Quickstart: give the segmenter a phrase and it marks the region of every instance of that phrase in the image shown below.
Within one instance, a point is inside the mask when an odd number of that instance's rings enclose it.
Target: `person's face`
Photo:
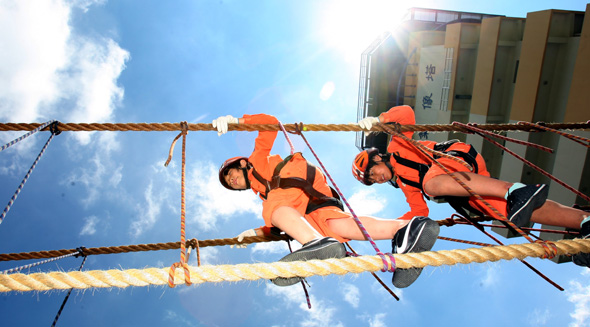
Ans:
[[[393,178],[391,170],[387,167],[385,163],[380,160],[377,160],[377,163],[372,166],[369,172],[369,175],[368,180],[373,183],[377,183],[380,184],[385,183],[387,182]]]
[[[227,184],[232,188],[238,190],[242,190],[247,189],[247,186],[243,171],[240,169],[235,168],[231,168],[224,177]],[[246,167],[246,161],[241,159],[240,163],[242,167]]]

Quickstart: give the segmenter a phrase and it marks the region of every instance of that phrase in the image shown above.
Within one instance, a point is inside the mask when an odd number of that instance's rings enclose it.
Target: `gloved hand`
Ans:
[[[239,119],[229,115],[226,116],[222,116],[214,120],[213,120],[212,124],[214,128],[217,128],[219,136],[228,132],[228,124],[230,123],[237,124]]]
[[[241,233],[237,236],[237,240],[238,242],[242,242],[244,238],[244,237],[255,236],[256,236],[256,232],[254,229],[250,229]],[[247,246],[247,244],[236,244],[229,247],[234,248],[246,248]]]
[[[364,118],[358,122],[359,127],[366,130],[370,130],[375,123],[379,123],[379,118],[377,117],[368,117]]]

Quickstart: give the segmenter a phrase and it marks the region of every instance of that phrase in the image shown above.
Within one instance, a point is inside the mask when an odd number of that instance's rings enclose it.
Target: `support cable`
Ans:
[[[42,129],[58,121],[52,120],[45,123],[40,125],[40,126],[10,142],[4,145],[0,148],[0,152],[15,144],[28,137]]]
[[[68,291],[68,292],[57,313],[52,324],[52,327],[56,326],[58,320],[73,290],[73,288]],[[79,271],[81,271],[86,261],[87,257],[83,252],[81,247],[78,255],[79,255],[83,256],[83,260],[78,270]]]
[[[7,205],[0,216],[0,224],[2,223],[8,212],[27,181],[29,177],[47,148],[49,144],[55,135],[59,135],[61,132],[57,128],[57,123],[54,121],[52,124],[51,135],[42,148],[39,154],[25,176],[15,192],[9,201]]]

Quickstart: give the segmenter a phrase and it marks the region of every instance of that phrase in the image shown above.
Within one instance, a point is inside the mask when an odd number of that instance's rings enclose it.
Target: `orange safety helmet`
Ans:
[[[353,162],[352,169],[353,176],[362,183],[368,186],[374,184],[368,180],[368,173],[370,169],[374,163],[372,159],[375,155],[379,155],[379,150],[376,148],[369,148],[359,153],[355,158]]]
[[[239,169],[243,169],[244,177],[246,182],[247,190],[251,187],[247,175],[247,169],[251,166],[248,161],[248,157],[232,157],[234,158],[227,159],[221,166],[219,170],[219,179],[221,184],[226,188],[230,190],[236,190],[227,184],[224,177],[228,173],[229,169],[235,168]],[[239,163],[242,159],[248,162],[247,168],[242,168]]]

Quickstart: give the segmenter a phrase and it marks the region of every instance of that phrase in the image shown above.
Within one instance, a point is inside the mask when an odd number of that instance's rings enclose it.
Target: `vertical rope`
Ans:
[[[521,121],[517,123],[519,124],[529,126],[530,126],[557,134],[563,136],[572,140],[586,147],[590,147],[590,139],[575,135],[554,129],[544,126],[539,123],[533,124],[535,123],[533,123]]]
[[[353,217],[353,219],[357,224],[363,235],[370,243],[381,258],[384,264],[383,272],[388,271],[395,271],[395,260],[394,256],[390,253],[385,254],[380,251],[377,245],[372,238],[352,208],[339,188],[319,158],[316,153],[307,140],[301,131],[304,130],[300,126],[296,124],[297,133],[300,135],[309,148],[316,159],[320,165],[325,174],[329,179],[334,186],[335,189],[340,196],[345,205],[347,206],[351,213]],[[386,260],[386,255],[389,257],[390,261]]]
[[[52,327],[56,326],[56,324],[67,302],[69,298],[69,297],[73,290],[73,288],[71,288],[68,292],[57,313],[52,324]],[[82,252],[81,248],[80,248],[78,253],[75,254],[76,256],[81,255],[83,256],[83,260],[78,270],[79,271],[81,271],[84,265],[87,258],[87,256]]]
[[[181,134],[183,139],[182,148],[182,157],[181,180],[181,237],[180,244],[181,248],[180,261],[175,263],[170,267],[169,274],[169,279],[168,284],[172,289],[175,285],[174,284],[175,275],[174,274],[176,268],[181,266],[183,268],[185,276],[185,284],[190,285],[192,284],[190,280],[190,273],[188,265],[186,261],[186,246],[185,223],[185,183],[186,149],[186,136],[188,132],[188,126],[187,122],[181,122],[182,131]]]
[[[2,151],[13,145],[37,132],[42,129],[49,125],[54,123],[58,121],[54,120],[51,120],[43,124],[37,128],[31,131],[8,143],[4,145],[0,148],[0,151]]]
[[[25,176],[15,192],[9,201],[7,205],[0,216],[0,225],[6,216],[12,205],[21,191],[29,177],[47,148],[54,136],[59,134],[59,130],[58,132],[52,130],[52,132],[49,138],[45,144],[42,148],[39,154]]]

